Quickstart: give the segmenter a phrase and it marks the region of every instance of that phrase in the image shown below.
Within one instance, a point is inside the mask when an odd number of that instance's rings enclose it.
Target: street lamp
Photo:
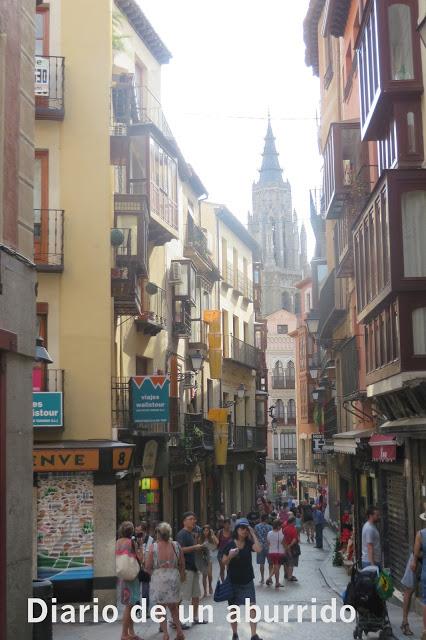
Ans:
[[[307,327],[309,334],[313,336],[317,334],[318,332],[320,318],[319,313],[314,310],[311,310],[305,319],[305,323]]]
[[[54,362],[50,356],[47,350],[44,346],[44,339],[40,336],[36,338],[35,361],[50,364]]]
[[[202,353],[200,349],[196,349],[195,353],[192,353],[190,356],[192,363],[192,367],[194,372],[196,373],[200,371],[201,370],[204,358]]]
[[[238,386],[237,391],[237,396],[240,400],[244,398],[245,397],[246,389],[245,385],[242,383]]]

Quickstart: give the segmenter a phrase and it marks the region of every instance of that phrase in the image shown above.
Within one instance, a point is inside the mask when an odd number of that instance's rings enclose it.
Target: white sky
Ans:
[[[304,64],[303,21],[309,0],[139,0],[141,7],[173,55],[171,62],[163,66],[162,101],[166,116],[186,160],[192,164],[209,192],[209,199],[226,204],[243,223],[247,222],[247,211],[251,209],[251,187],[261,163],[268,106],[271,112],[272,124],[284,174],[292,182],[293,204],[299,214],[299,223],[309,221],[309,189],[320,185],[320,163],[315,120],[319,98],[318,81]]]

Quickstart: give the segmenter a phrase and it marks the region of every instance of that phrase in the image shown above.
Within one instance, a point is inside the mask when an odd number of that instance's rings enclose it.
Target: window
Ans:
[[[277,325],[277,333],[280,334],[288,334],[288,325]]]
[[[275,362],[273,375],[276,377],[282,377],[284,376],[284,372],[283,363],[279,360]]]
[[[35,56],[49,56],[49,7],[38,7],[36,12],[35,25]]]
[[[278,437],[278,434],[274,434],[273,437],[274,456],[274,459],[277,460],[279,459]]]
[[[412,317],[413,341],[413,347],[414,355],[426,355],[426,307],[413,310]]]
[[[285,416],[284,405],[282,400],[278,399],[276,402],[275,409],[275,416],[277,420],[284,420]]]
[[[295,401],[294,399],[290,399],[287,404],[287,413],[288,419],[295,420],[296,418],[296,406]]]
[[[388,9],[390,51],[391,73],[392,80],[410,80],[414,79],[413,57],[412,36],[411,12],[409,6],[404,4],[392,4]]]
[[[412,191],[402,194],[402,218],[403,240],[404,268],[404,277],[426,277],[426,254],[424,250],[426,243],[426,191]]]
[[[295,367],[293,361],[290,360],[287,365],[286,370],[286,378],[289,380],[294,380],[295,378]]]
[[[296,434],[292,433],[280,433],[280,460],[289,460],[296,459]]]

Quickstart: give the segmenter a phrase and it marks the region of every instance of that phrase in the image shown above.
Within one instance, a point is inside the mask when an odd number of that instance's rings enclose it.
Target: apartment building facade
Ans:
[[[397,583],[401,580],[420,511],[424,510],[424,365],[422,344],[424,296],[424,274],[420,258],[422,226],[421,203],[424,196],[424,109],[423,84],[425,53],[417,27],[426,13],[426,5],[416,0],[404,2],[350,2],[342,12],[336,3],[311,2],[305,24],[307,62],[321,78],[322,114],[320,136],[324,159],[324,212],[326,224],[328,276],[319,292],[317,338],[334,364],[319,385],[321,405],[325,406],[335,398],[337,429],[333,437],[333,455],[329,460],[330,507],[337,510],[331,517],[337,521],[344,511],[351,513],[357,555],[360,550],[360,532],[367,505],[373,502],[382,505],[384,529],[387,533],[384,546],[385,564],[390,567]]]
[[[34,113],[33,74],[34,6],[31,1],[3,2],[0,20],[0,491],[2,497],[0,507],[0,534],[2,539],[0,565],[0,637],[29,637],[30,630],[22,630],[22,620],[27,608],[27,599],[31,594],[31,555],[32,417],[31,375],[36,349],[35,300],[36,277],[33,259],[33,238],[32,215]]]

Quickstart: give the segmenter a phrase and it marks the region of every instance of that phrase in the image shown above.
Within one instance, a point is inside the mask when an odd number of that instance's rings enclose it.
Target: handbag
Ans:
[[[116,574],[118,578],[127,581],[132,581],[138,576],[140,569],[139,563],[135,557],[132,557],[127,554],[116,555]]]
[[[232,600],[234,596],[234,591],[233,586],[228,576],[226,578],[222,583],[218,579],[215,589],[213,598],[215,602],[220,602]]]
[[[297,543],[291,547],[292,556],[296,557],[301,555],[301,549],[299,543]]]
[[[378,594],[383,601],[387,600],[393,595],[394,591],[394,587],[393,580],[389,572],[384,568],[380,573],[377,582],[376,588]]]

